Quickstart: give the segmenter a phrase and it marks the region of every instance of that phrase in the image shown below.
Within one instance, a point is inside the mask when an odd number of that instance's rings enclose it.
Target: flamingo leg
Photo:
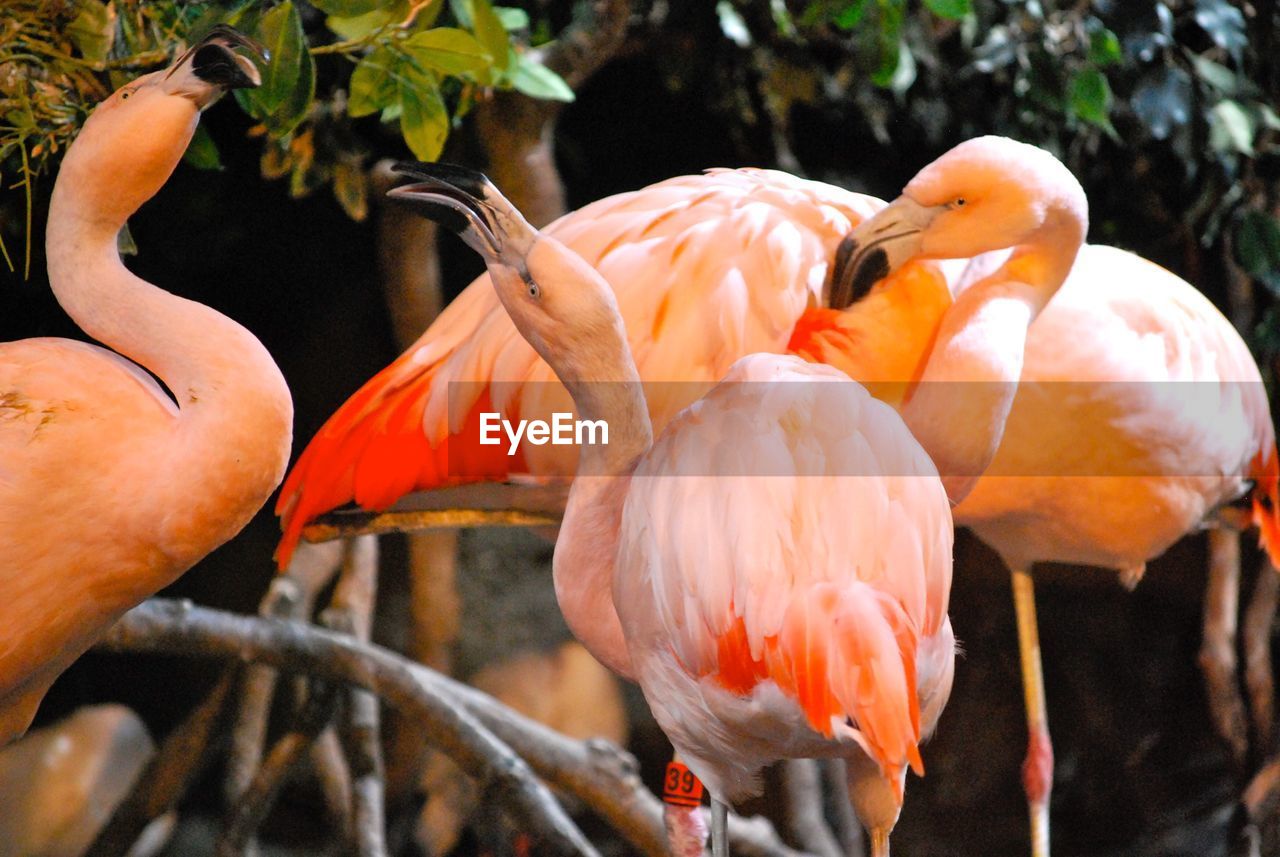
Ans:
[[[877,828],[870,831],[871,849],[871,857],[889,857],[890,853],[889,838],[889,832],[882,828]]]
[[[703,857],[707,839],[707,825],[700,808],[703,789],[701,782],[685,767],[678,752],[673,754],[664,778],[663,813],[669,851],[675,857]]]
[[[1209,550],[1209,574],[1204,606],[1202,643],[1199,658],[1206,685],[1206,691],[1211,717],[1218,732],[1226,742],[1237,764],[1244,762],[1248,747],[1247,717],[1238,682],[1237,639],[1240,578],[1240,556],[1239,533],[1225,526],[1208,530]]]
[[[1270,563],[1264,560],[1264,567],[1260,570],[1241,628],[1246,665],[1245,672],[1246,686],[1248,690],[1253,730],[1263,756],[1269,756],[1273,750],[1273,725],[1275,702],[1274,674],[1272,668],[1270,640],[1280,594],[1280,577]]]
[[[713,797],[711,801],[711,810],[712,822],[711,827],[712,857],[729,857],[729,852],[727,834],[728,805]]]
[[[1023,768],[1023,784],[1028,799],[1033,857],[1049,857],[1049,799],[1052,786],[1053,754],[1048,727],[1046,701],[1035,605],[1034,584],[1029,570],[1015,569],[1011,573],[1016,617],[1029,741]]]

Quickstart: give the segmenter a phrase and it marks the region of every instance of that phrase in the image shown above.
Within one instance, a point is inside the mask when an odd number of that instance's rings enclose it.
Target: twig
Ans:
[[[351,817],[357,853],[362,857],[384,857],[387,852],[385,836],[384,771],[380,740],[379,701],[375,695],[366,690],[351,688],[348,692],[346,712],[341,731],[351,785]],[[342,574],[335,590],[332,605],[322,617],[322,623],[334,630],[348,633],[363,643],[369,642],[376,599],[378,549],[376,537],[362,536],[347,543]]]
[[[243,670],[240,703],[232,733],[232,747],[227,763],[224,784],[224,797],[229,805],[238,801],[253,779],[261,761],[271,706],[277,679],[276,671],[269,667],[254,665]],[[285,573],[273,579],[259,607],[259,615],[270,618],[303,619],[310,615],[317,592],[324,587],[338,569],[341,553],[341,545],[308,546],[301,545]]]
[[[172,731],[136,782],[132,792],[117,808],[108,824],[100,832],[87,853],[100,857],[115,857],[126,854],[151,822],[174,808],[191,783],[202,771],[218,745],[229,693],[234,684],[235,671],[228,669],[206,698]]]
[[[112,650],[260,660],[274,666],[365,687],[412,716],[461,767],[481,780],[496,779],[505,786],[519,820],[545,847],[588,854],[596,853],[512,749],[520,753],[547,781],[580,799],[611,824],[638,849],[649,855],[666,855],[660,802],[640,782],[633,759],[623,751],[603,741],[577,742],[505,707],[491,697],[383,649],[307,625],[238,616],[163,599],[152,599],[124,615],[101,645]],[[785,847],[763,818],[736,823],[731,816],[730,839],[734,852],[747,857],[797,857],[801,853]]]
[[[323,515],[304,529],[304,537],[312,543],[363,535],[418,531],[443,528],[487,526],[513,526],[530,527],[559,525],[568,495],[568,483],[535,484],[481,483],[446,488],[407,495],[387,512],[377,513],[360,510],[340,510]]]
[[[844,852],[839,845],[823,814],[823,788],[819,762],[811,759],[789,759],[782,764],[782,787],[788,829],[794,841],[802,847],[823,857],[844,857]]]
[[[819,762],[827,793],[830,799],[826,804],[833,822],[834,831],[846,857],[863,857],[865,853],[865,844],[862,827],[854,812],[851,804],[847,798],[847,773],[845,761],[839,758],[824,759]]]
[[[597,852],[526,764],[467,711],[457,706],[442,684],[449,681],[380,647],[364,644],[349,637],[299,623],[239,616],[163,599],[153,599],[126,613],[107,636],[102,645],[116,651],[158,651],[181,655],[254,660],[330,681],[350,683],[373,691],[393,705],[407,710],[458,765],[490,785],[490,793],[503,796],[522,825],[550,852],[596,856]]]
[[[266,817],[287,777],[303,758],[315,739],[333,717],[337,698],[336,688],[319,682],[313,682],[307,701],[299,714],[293,729],[277,741],[246,790],[228,812],[223,833],[217,847],[217,857],[241,857],[249,846],[258,828]]]

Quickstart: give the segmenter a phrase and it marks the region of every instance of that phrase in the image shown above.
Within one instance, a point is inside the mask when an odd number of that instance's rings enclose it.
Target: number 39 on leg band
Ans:
[[[689,807],[700,806],[704,792],[704,786],[693,773],[683,763],[674,760],[668,763],[664,780],[663,795],[663,802],[674,806]]]

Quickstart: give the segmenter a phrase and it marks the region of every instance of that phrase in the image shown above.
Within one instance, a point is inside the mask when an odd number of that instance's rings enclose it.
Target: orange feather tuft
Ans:
[[[779,634],[765,638],[759,659],[751,654],[744,618],[735,615],[726,631],[716,638],[717,660],[712,677],[726,690],[745,697],[764,680],[770,680],[800,705],[811,728],[823,736],[833,737],[834,723],[851,718],[864,737],[885,774],[896,782],[895,773],[908,763],[919,776],[925,771],[919,751],[920,718],[915,661],[918,633],[903,607],[888,595],[860,582],[842,590],[830,585],[818,586],[791,608]]]
[[[1280,461],[1274,441],[1269,449],[1264,448],[1253,459],[1250,474],[1255,483],[1252,493],[1252,521],[1260,530],[1259,542],[1267,553],[1273,568],[1280,570]]]
[[[284,484],[275,510],[282,520],[283,535],[275,555],[279,567],[286,568],[307,524],[322,514],[351,502],[373,511],[385,510],[411,491],[432,489],[465,482],[498,481],[525,467],[522,453],[508,457],[505,445],[481,446],[479,440],[480,413],[495,411],[487,389],[475,400],[459,433],[450,435],[447,414],[431,425],[423,424],[426,405],[438,380],[435,366],[424,369],[404,365],[415,352],[411,350],[373,377],[330,417],[301,455]]]

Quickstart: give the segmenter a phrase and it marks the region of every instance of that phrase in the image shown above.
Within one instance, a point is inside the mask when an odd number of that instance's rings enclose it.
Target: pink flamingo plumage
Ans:
[[[1276,516],[1277,468],[1276,443],[1266,392],[1248,347],[1227,319],[1191,284],[1147,260],[1110,246],[1084,246],[1069,277],[1035,325],[1028,340],[1022,379],[997,456],[970,496],[954,510],[956,523],[968,526],[999,553],[1012,574],[1029,730],[1029,746],[1024,772],[1035,857],[1049,855],[1049,813],[1053,760],[1048,730],[1031,569],[1036,562],[1072,563],[1119,570],[1126,585],[1135,586],[1147,561],[1160,555],[1184,534],[1212,520],[1214,509],[1247,493],[1252,481],[1252,518],[1274,563],[1280,560],[1280,528]],[[964,279],[978,280],[998,259],[976,259]]]
[[[129,217],[165,184],[195,131],[200,112],[230,87],[258,85],[261,76],[251,62],[233,51],[252,44],[229,28],[219,27],[168,68],[128,83],[97,107],[62,160],[50,207],[46,242],[50,283],[61,305],[86,332],[113,350],[63,339],[38,338],[0,344],[0,580],[0,744],[23,734],[50,683],[124,611],[167,584],[242,528],[275,488],[287,464],[292,428],[292,402],[284,380],[265,348],[247,329],[204,306],[169,294],[129,273],[117,253],[117,234]],[[177,405],[142,368],[156,373],[177,399]]]
[[[861,382],[902,382],[917,378],[950,294],[941,272],[929,265],[916,265],[873,287],[859,286],[859,300],[845,312],[821,306],[840,247],[850,229],[884,204],[873,198],[770,170],[715,170],[703,175],[682,177],[602,200],[570,213],[541,231],[563,242],[598,270],[615,290],[639,373],[645,382],[681,382],[652,385],[647,403],[657,429],[714,382],[740,357],[755,352],[791,353],[835,366]],[[412,347],[350,397],[313,438],[287,478],[276,507],[285,532],[277,557],[284,567],[307,521],[352,500],[365,508],[383,509],[408,492],[460,481],[504,478],[511,473],[572,476],[577,452],[563,447],[529,448],[515,457],[475,443],[478,412],[499,409],[511,417],[548,418],[552,410],[570,410],[569,397],[547,365],[517,332],[483,275],[451,304]]]
[[[722,854],[724,803],[753,792],[762,765],[789,756],[838,755],[848,757],[850,800],[871,833],[875,855],[888,854],[888,835],[898,818],[906,766],[921,768],[918,744],[933,726],[950,689],[955,647],[945,609],[951,574],[948,488],[958,500],[994,454],[1020,373],[1027,327],[1064,279],[1086,230],[1083,192],[1062,165],[1040,150],[998,137],[965,143],[924,170],[885,212],[906,215],[932,256],[964,256],[996,248],[969,229],[966,216],[1005,217],[1018,263],[967,291],[946,318],[903,419],[837,370],[788,356],[752,355],[735,362],[722,382],[671,421],[651,449],[651,422],[613,293],[601,275],[553,238],[537,233],[482,177],[429,164],[405,170],[424,181],[391,192],[417,203],[458,231],[485,258],[494,289],[514,323],[565,384],[580,418],[609,423],[609,444],[583,446],[553,563],[557,596],[571,629],[603,663],[639,682],[660,724],[713,796],[713,843]],[[884,264],[876,217],[853,231],[852,287]],[[989,193],[994,167],[1011,161],[1021,169],[1009,192]],[[914,435],[928,437],[930,454],[962,475],[939,477]],[[944,430],[957,406],[970,418],[959,430]],[[958,396],[951,379],[984,382]]]

